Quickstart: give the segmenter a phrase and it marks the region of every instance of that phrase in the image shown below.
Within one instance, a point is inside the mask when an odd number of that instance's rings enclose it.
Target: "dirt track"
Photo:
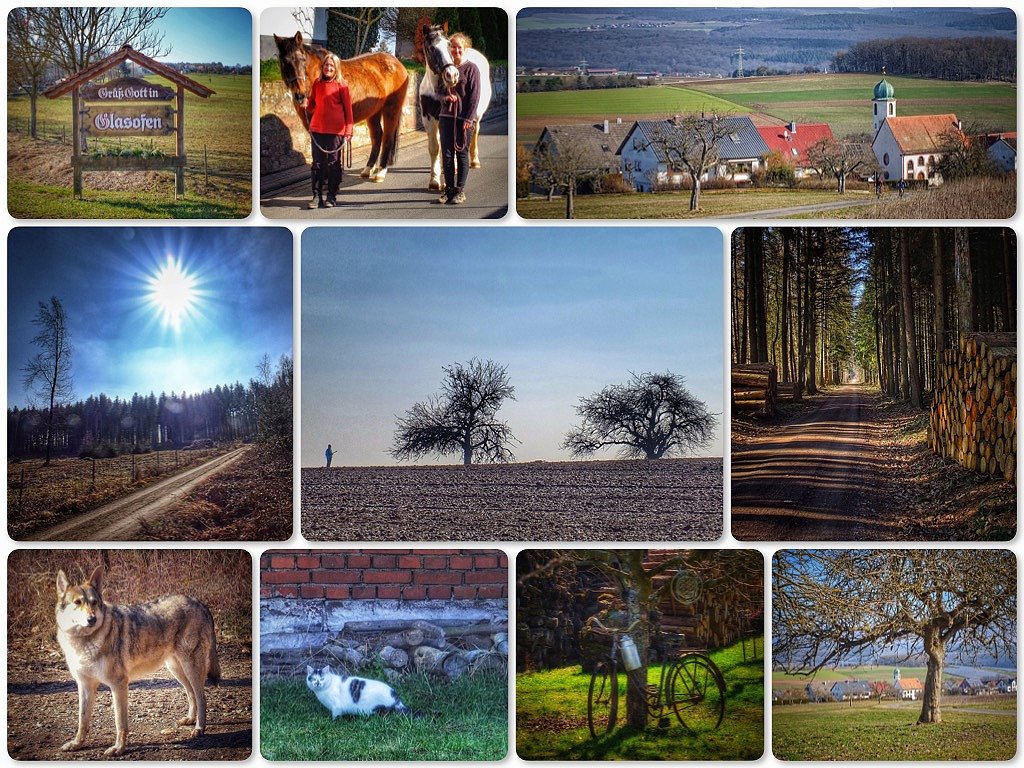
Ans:
[[[250,756],[252,744],[252,658],[248,648],[237,642],[221,642],[217,648],[223,675],[220,685],[205,687],[209,714],[206,734],[194,739],[189,738],[189,728],[174,725],[184,713],[186,700],[182,687],[163,669],[151,677],[131,684],[129,691],[129,722],[128,747],[122,759],[137,760],[241,761]],[[12,651],[8,654],[7,710],[8,752],[14,760],[103,760],[103,750],[113,744],[115,734],[110,694],[106,687],[100,687],[87,746],[75,752],[61,752],[59,747],[74,735],[77,719],[77,690],[60,654],[20,653]]]
[[[242,447],[149,486],[131,495],[27,536],[26,540],[49,541],[126,541],[139,540],[140,522],[166,513],[176,502],[199,484],[207,480],[240,459],[250,448]]]
[[[902,538],[902,522],[887,504],[886,482],[877,453],[878,427],[871,398],[854,385],[837,388],[798,416],[743,445],[732,448],[732,535],[741,540],[781,541],[813,540],[818,541],[889,540]]]

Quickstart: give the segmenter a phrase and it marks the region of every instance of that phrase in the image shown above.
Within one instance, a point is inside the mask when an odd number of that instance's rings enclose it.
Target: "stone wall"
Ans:
[[[507,559],[503,552],[483,550],[395,550],[305,550],[269,551],[261,557],[260,584],[260,647],[262,676],[302,674],[306,661],[316,658],[329,662],[361,647],[363,655],[383,635],[425,622],[452,635],[472,635],[475,627],[488,637],[508,625],[508,584]]]

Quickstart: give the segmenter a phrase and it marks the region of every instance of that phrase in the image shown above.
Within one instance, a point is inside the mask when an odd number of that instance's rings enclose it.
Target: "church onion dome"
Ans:
[[[884,78],[874,86],[874,99],[877,100],[890,99],[894,98],[894,87]]]

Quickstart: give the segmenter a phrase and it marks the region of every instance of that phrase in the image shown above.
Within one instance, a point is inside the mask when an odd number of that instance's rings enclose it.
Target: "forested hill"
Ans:
[[[697,9],[535,8],[522,10],[517,16],[517,60],[524,67],[572,67],[585,60],[589,67],[666,73],[728,75],[738,67],[735,52],[742,47],[744,72],[753,73],[759,68],[787,71],[831,67],[835,55],[859,42],[906,37],[910,30],[918,38],[997,37],[1015,41],[1016,17],[1008,9],[934,9],[920,8],[870,9]]]

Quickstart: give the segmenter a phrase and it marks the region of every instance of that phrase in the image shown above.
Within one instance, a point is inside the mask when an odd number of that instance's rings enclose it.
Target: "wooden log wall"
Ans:
[[[732,409],[757,410],[768,417],[774,415],[776,410],[777,390],[777,375],[775,367],[769,364],[745,364],[743,365],[733,365],[731,377]]]
[[[978,333],[963,335],[957,348],[945,350],[937,377],[935,395],[931,406],[929,430],[929,446],[935,454],[955,461],[967,469],[1013,481],[1016,467],[1017,380],[1016,333]]]

